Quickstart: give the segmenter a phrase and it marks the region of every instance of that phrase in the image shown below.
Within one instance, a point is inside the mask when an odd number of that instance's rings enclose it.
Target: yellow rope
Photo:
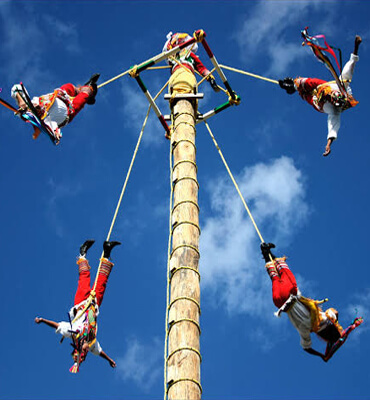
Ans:
[[[112,231],[119,211],[123,196],[127,186],[128,180],[130,176],[132,169],[141,141],[148,119],[151,108],[150,104],[138,139],[132,159],[121,192],[111,224],[106,240],[109,241],[110,237]],[[77,320],[87,309],[90,305],[92,301],[95,296],[95,291],[98,278],[101,267],[103,253],[102,253],[99,264],[95,280],[94,285],[92,290],[87,303],[81,312],[76,315],[73,322]],[[161,94],[168,84],[168,80],[165,85],[161,89],[154,98],[154,101]]]
[[[234,68],[225,66],[220,64],[219,66],[228,70],[235,72],[253,77],[259,79],[267,81],[273,83],[278,84],[280,83],[276,80],[275,80],[258,75],[244,71]]]
[[[130,72],[131,68],[130,69],[110,79],[104,82],[99,85],[98,84],[98,88],[100,88],[118,79],[122,77],[128,73]]]
[[[171,272],[171,277],[170,281],[172,281],[172,279],[176,272],[180,271],[181,270],[190,270],[194,272],[198,275],[199,280],[201,279],[200,274],[198,270],[192,267],[186,266],[181,266],[177,268],[174,268]]]
[[[164,358],[164,400],[166,400],[168,395],[167,388],[167,378],[168,344],[168,336],[169,332],[168,327],[170,296],[170,279],[171,275],[170,270],[171,248],[172,236],[172,217],[173,195],[173,190],[174,186],[172,182],[173,177],[172,158],[172,149],[170,145],[169,147],[170,151],[169,155],[170,175],[170,199],[169,206],[170,210],[169,215],[169,235],[168,240],[167,263],[167,279],[166,302],[166,307],[165,330],[165,335]],[[173,112],[171,115],[171,123],[173,127]]]
[[[152,67],[148,67],[147,70],[151,70],[164,69],[168,69],[172,67],[169,65],[165,65],[167,66],[160,66]]]
[[[206,121],[204,121],[204,122],[211,137],[218,151],[223,162],[232,181],[239,195],[248,214],[259,237],[262,243],[264,242],[263,238],[250,211],[246,202],[238,186],[222,153],[214,136],[211,131],[210,127]]]
[[[148,118],[150,112],[151,106],[149,106],[138,140],[136,145],[130,165],[124,182],[118,202],[115,211],[110,227],[106,240],[109,241],[111,233],[113,229],[123,197],[132,169],[139,147]],[[104,252],[102,252],[98,268],[96,275],[94,284],[87,302],[83,309],[78,313],[76,315],[72,322],[76,321],[88,308],[91,304],[95,296],[95,291],[102,262]]]

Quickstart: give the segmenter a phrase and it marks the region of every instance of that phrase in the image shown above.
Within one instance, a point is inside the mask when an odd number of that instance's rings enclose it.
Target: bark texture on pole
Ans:
[[[171,277],[169,320],[167,377],[168,381],[168,400],[197,400],[201,399],[200,366],[201,361],[200,348],[200,327],[199,323],[200,311],[200,277],[198,272],[199,256],[199,220],[198,191],[195,138],[196,134],[195,125],[195,112],[194,101],[180,100],[173,106],[174,124],[171,142],[173,153],[173,186],[174,184],[172,219],[173,234],[172,239],[172,252],[170,261]]]

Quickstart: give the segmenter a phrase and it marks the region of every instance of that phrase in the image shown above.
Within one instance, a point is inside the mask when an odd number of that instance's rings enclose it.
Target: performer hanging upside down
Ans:
[[[202,77],[205,77],[210,84],[214,91],[218,92],[220,89],[217,84],[214,77],[204,65],[198,56],[195,54],[198,49],[198,44],[194,43],[180,50],[179,53],[168,59],[168,63],[172,66],[171,73],[172,73],[169,86],[171,94],[174,90],[177,93],[195,93],[197,81],[194,74],[196,70]],[[167,40],[163,48],[163,52],[167,51],[191,39],[191,36],[186,33],[175,33],[169,32],[167,35]]]
[[[64,337],[72,338],[74,364],[69,371],[75,373],[79,371],[79,365],[85,360],[88,352],[98,355],[108,361],[112,368],[116,367],[115,361],[106,354],[102,349],[96,337],[97,329],[97,318],[106,288],[107,283],[113,264],[109,259],[111,251],[116,245],[122,244],[116,241],[108,241],[104,242],[103,247],[104,252],[99,271],[95,291],[91,304],[86,308],[92,289],[90,285],[90,265],[85,257],[88,249],[94,244],[94,240],[87,240],[80,248],[80,254],[77,263],[79,270],[79,278],[78,285],[74,300],[74,305],[69,312],[69,322],[56,322],[39,317],[34,318],[37,324],[43,323],[53,328]]]
[[[352,97],[352,91],[349,84],[352,79],[355,65],[359,59],[358,52],[359,46],[362,41],[361,37],[357,35],[355,38],[354,50],[350,57],[350,60],[344,65],[340,79],[344,84],[347,94],[343,95],[340,89],[335,81],[328,82],[317,78],[304,78],[300,77],[293,79],[288,77],[282,80],[279,80],[279,84],[282,89],[286,90],[288,94],[292,94],[297,90],[299,95],[319,112],[328,114],[328,121],[327,119],[328,129],[327,142],[323,156],[328,156],[331,151],[331,145],[337,137],[340,126],[341,112],[359,103]]]
[[[343,345],[351,331],[352,331],[363,322],[362,318],[356,318],[345,330],[338,324],[338,311],[333,308],[329,308],[324,312],[319,305],[328,300],[318,301],[302,296],[297,286],[296,279],[286,263],[286,257],[277,258],[271,253],[271,249],[276,246],[271,243],[261,243],[261,251],[266,263],[266,269],[272,281],[272,293],[273,301],[278,310],[276,315],[280,316],[281,312],[286,312],[291,322],[298,332],[301,338],[300,342],[303,349],[310,354],[321,357],[326,362],[330,359],[337,350]],[[311,333],[314,332],[327,343],[324,355],[312,348]]]
[[[72,121],[75,117],[83,108],[87,104],[91,105],[95,103],[95,97],[97,93],[97,80],[101,74],[95,74],[82,86],[76,86],[70,83],[64,84],[59,88],[55,89],[53,93],[46,94],[39,97],[33,97],[32,102],[38,114],[37,117],[43,120],[54,133],[55,138],[59,141],[62,135],[60,129]],[[19,107],[19,115],[23,111],[28,110],[27,105],[22,97],[23,90],[21,85],[17,84],[11,88],[11,96],[16,100]],[[37,127],[32,138],[36,139],[40,135],[40,131]]]

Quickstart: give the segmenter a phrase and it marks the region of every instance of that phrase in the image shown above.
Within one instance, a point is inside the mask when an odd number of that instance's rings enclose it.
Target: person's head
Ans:
[[[84,339],[82,343],[80,343],[79,349],[75,347],[71,354],[74,361],[76,363],[80,364],[85,361],[86,358],[89,350],[89,345],[87,341],[85,340]]]
[[[163,51],[167,51],[191,39],[193,37],[186,33],[177,33],[173,34],[173,32],[169,32],[167,35],[167,40],[164,46]],[[187,50],[191,50],[194,53],[196,53],[198,49],[198,45],[196,42],[186,47]]]
[[[330,96],[330,102],[336,107],[342,107],[345,105],[346,101],[346,97],[339,91],[333,91]]]
[[[326,341],[331,343],[335,343],[341,336],[342,328],[339,324],[338,321],[339,314],[337,310],[333,308],[330,308],[325,311],[325,315],[327,319],[327,324],[325,328],[318,332],[317,333],[318,337],[319,336]]]

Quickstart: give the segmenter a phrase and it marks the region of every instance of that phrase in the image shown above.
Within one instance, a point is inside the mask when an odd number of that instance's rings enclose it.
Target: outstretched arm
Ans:
[[[38,324],[43,323],[55,329],[57,329],[59,325],[60,324],[54,321],[45,319],[40,317],[36,317],[34,322]]]
[[[112,368],[115,368],[116,366],[116,365],[115,361],[111,358],[102,350],[99,354],[103,359],[107,360]]]
[[[323,152],[323,156],[328,156],[331,152],[331,145],[334,140],[334,138],[329,138],[327,141],[327,142],[324,153]]]
[[[307,348],[309,349],[304,349],[307,353],[317,356],[321,357],[323,361],[327,362],[327,360],[324,354],[321,353],[317,351],[312,348]]]

